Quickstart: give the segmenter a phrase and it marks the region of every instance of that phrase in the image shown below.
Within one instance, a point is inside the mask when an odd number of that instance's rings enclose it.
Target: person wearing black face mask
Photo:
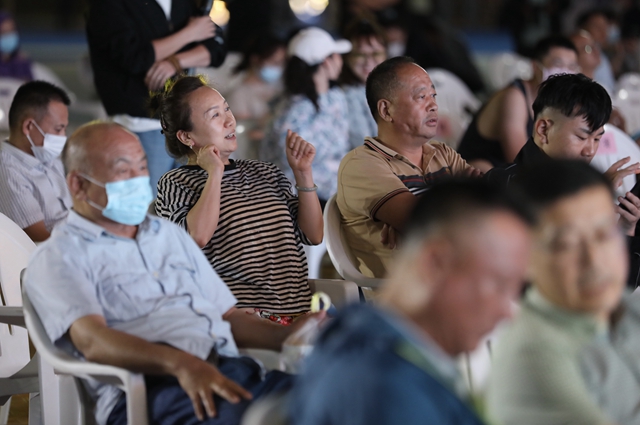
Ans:
[[[72,204],[65,181],[63,169],[59,156],[66,142],[66,130],[68,123],[68,106],[70,101],[66,93],[61,89],[44,81],[33,81],[25,84],[18,89],[12,103],[9,113],[10,137],[0,144],[0,212],[6,215],[20,226],[33,241],[39,242],[48,238],[54,226],[65,217]]]

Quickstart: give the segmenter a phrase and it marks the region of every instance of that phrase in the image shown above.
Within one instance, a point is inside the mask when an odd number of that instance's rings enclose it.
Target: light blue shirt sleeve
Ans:
[[[65,334],[76,320],[89,315],[103,315],[103,311],[98,301],[95,285],[92,281],[92,270],[86,262],[86,254],[78,251],[69,240],[62,250],[58,244],[52,245],[44,244],[37,249],[32,256],[24,278],[25,289],[51,340],[55,342]]]

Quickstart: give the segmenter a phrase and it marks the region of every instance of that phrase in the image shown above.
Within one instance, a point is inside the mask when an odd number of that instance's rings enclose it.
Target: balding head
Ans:
[[[67,181],[73,200],[73,207],[75,211],[92,221],[106,225],[100,211],[95,205],[102,207],[107,205],[107,195],[105,189],[107,183],[148,175],[146,156],[141,144],[136,136],[118,124],[101,122],[95,122],[84,125],[74,132],[68,140],[63,152],[62,157],[67,175]]]
[[[80,127],[69,137],[61,156],[66,174],[68,175],[71,171],[78,171],[87,174],[91,174],[92,170],[92,164],[96,161],[100,161],[100,156],[107,153],[109,149],[109,145],[114,143],[131,142],[133,137],[137,142],[137,137],[120,125],[112,122],[91,122]]]

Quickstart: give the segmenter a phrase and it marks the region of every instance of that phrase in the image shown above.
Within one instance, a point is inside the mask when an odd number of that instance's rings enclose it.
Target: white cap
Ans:
[[[290,41],[288,47],[288,55],[298,57],[311,66],[317,65],[321,63],[329,56],[335,53],[343,54],[351,51],[353,45],[347,40],[334,40],[328,32],[316,27],[309,27],[298,32]]]

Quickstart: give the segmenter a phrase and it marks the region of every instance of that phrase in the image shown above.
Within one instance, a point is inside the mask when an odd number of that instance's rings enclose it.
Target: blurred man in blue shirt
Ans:
[[[450,181],[437,185],[421,197],[404,231],[404,243],[395,260],[375,306],[359,305],[345,309],[323,332],[292,392],[291,417],[294,425],[387,425],[427,423],[438,424],[475,425],[483,423],[473,409],[455,360],[458,355],[473,350],[485,335],[501,320],[510,316],[512,304],[521,290],[529,253],[531,216],[525,206],[506,191],[482,180],[472,181]]]

